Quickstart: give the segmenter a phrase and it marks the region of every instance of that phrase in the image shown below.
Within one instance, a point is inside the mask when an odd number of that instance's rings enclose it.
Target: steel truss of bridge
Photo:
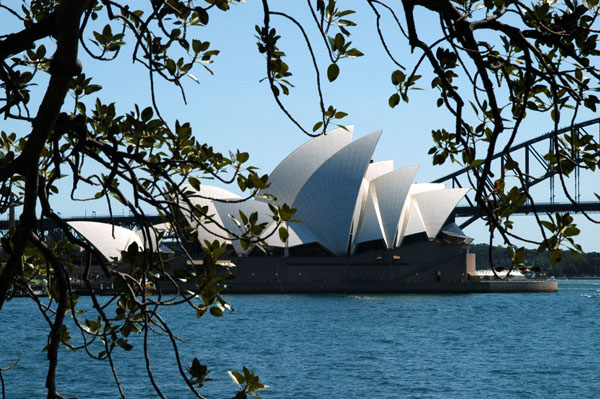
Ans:
[[[587,131],[595,127],[598,132],[598,140],[593,142],[600,142],[600,117],[543,134],[537,137],[511,147],[506,151],[495,154],[492,158],[492,166],[491,170],[498,171],[501,177],[505,178],[505,165],[509,157],[514,160],[518,159],[522,169],[527,177],[526,185],[528,189],[544,181],[549,181],[549,202],[535,202],[535,206],[527,203],[517,209],[515,215],[525,215],[536,211],[541,213],[554,212],[600,212],[600,202],[594,201],[581,201],[580,168],[575,166],[572,181],[574,185],[573,197],[576,203],[556,203],[555,198],[555,184],[554,180],[557,173],[542,155],[549,150],[555,152],[557,140],[554,139],[570,133],[579,134],[592,134]],[[461,223],[459,227],[464,228],[479,218],[483,216],[473,197],[472,190],[465,198],[468,205],[456,207],[454,215],[458,217],[468,217],[469,219]],[[468,175],[472,168],[464,168],[434,181],[437,183],[449,183],[453,187],[469,187]],[[489,177],[486,182],[490,188],[494,188],[494,183]],[[532,177],[535,168],[542,171],[537,177]],[[574,158],[579,161],[579,154],[573,154]],[[592,154],[598,156],[600,152]]]

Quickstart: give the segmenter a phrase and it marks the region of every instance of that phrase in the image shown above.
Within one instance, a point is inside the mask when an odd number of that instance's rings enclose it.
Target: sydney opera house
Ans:
[[[466,193],[467,189],[450,189],[441,184],[414,184],[418,165],[394,169],[393,161],[372,162],[372,156],[380,136],[381,130],[352,141],[352,127],[334,130],[310,140],[287,156],[270,175],[268,188],[254,200],[240,201],[241,197],[222,188],[202,184],[199,191],[185,186],[189,201],[195,206],[207,206],[214,223],[196,224],[199,242],[219,240],[232,246],[229,257],[236,266],[234,273],[237,277],[231,284],[241,290],[268,290],[271,285],[288,284],[292,291],[305,284],[328,290],[368,288],[372,283],[382,287],[400,282],[445,281],[465,281],[470,270],[474,273],[474,259],[468,260],[468,238],[448,220],[454,208]],[[257,213],[259,223],[267,223],[266,236],[276,228],[268,206],[273,199],[279,204],[287,204],[298,211],[293,217],[302,221],[288,224],[289,238],[284,244],[276,233],[266,238],[267,252],[254,249],[244,250],[238,240],[232,239],[235,233],[242,233],[234,218],[239,218],[239,210],[246,215]],[[135,241],[140,248],[148,247],[142,234],[123,228],[91,222],[71,222],[71,226],[110,260],[120,260],[120,253]],[[152,247],[169,250],[152,237]],[[193,224],[188,208],[183,214],[188,223]],[[165,226],[158,226],[157,231],[165,230]]]
[[[184,190],[191,206],[207,208],[212,221],[199,224],[192,219],[189,205],[183,208],[182,219],[196,229],[199,243],[217,240],[228,245],[230,251],[224,256],[237,266],[233,269],[235,279],[227,284],[232,292],[449,292],[495,291],[497,287],[478,283],[474,254],[469,253],[470,239],[452,221],[452,212],[469,189],[447,188],[442,184],[414,183],[418,165],[394,169],[393,161],[373,162],[372,157],[382,131],[352,140],[353,126],[334,130],[310,140],[288,155],[269,176],[269,187],[254,199],[243,201],[241,197],[223,188],[202,184],[199,191],[185,185]],[[141,248],[150,247],[169,252],[157,237],[146,238],[138,232],[92,222],[70,222],[72,226],[108,259],[120,261],[121,252],[134,242]],[[245,250],[235,236],[243,233],[238,222],[240,210],[246,215],[257,214],[257,223],[265,223],[266,251],[260,251],[255,247]],[[273,231],[278,227],[269,209],[270,200],[298,209],[293,218],[301,221],[288,224],[289,237],[285,243]],[[515,291],[537,291],[541,285],[526,288],[522,283]],[[157,225],[156,234],[167,230],[169,226]],[[501,290],[513,290],[506,283]]]

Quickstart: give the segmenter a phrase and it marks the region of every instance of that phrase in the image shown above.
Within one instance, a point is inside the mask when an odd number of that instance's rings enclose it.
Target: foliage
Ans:
[[[184,183],[197,189],[206,178],[237,184],[250,198],[267,185],[267,176],[257,175],[246,152],[218,153],[209,144],[197,142],[189,122],[167,123],[154,100],[157,80],[177,86],[185,99],[183,79],[200,80],[192,72],[197,66],[211,75],[211,63],[220,52],[201,36],[213,13],[227,11],[236,0],[169,0],[131,3],[118,0],[34,0],[18,6],[0,4],[8,32],[0,35],[0,111],[5,119],[21,123],[22,131],[0,133],[0,213],[17,203],[22,209],[18,223],[1,242],[4,252],[0,274],[0,308],[19,289],[37,299],[29,287],[34,283],[45,287],[51,302],[36,302],[49,323],[47,397],[59,397],[55,381],[59,344],[69,345],[70,332],[65,329],[64,316],[72,317],[87,342],[101,342],[103,350],[89,356],[109,361],[122,397],[118,375],[111,362],[114,349],[132,350],[127,338],[132,333],[148,334],[157,328],[177,340],[157,311],[163,306],[188,303],[199,318],[207,312],[219,317],[228,306],[220,296],[221,282],[231,276],[215,263],[225,249],[217,242],[204,244],[204,264],[169,274],[169,265],[152,251],[127,250],[124,269],[102,261],[102,273],[114,281],[116,310],[114,316],[92,295],[95,315],[81,320],[69,278],[83,248],[86,254],[83,279],[89,291],[92,256],[102,258],[94,248],[74,234],[54,207],[59,183],[69,182],[71,200],[102,199],[111,207],[115,200],[128,208],[148,237],[152,229],[143,209],[149,205],[174,227],[183,249],[185,238],[195,239],[193,229],[182,228],[178,221],[181,209],[189,209],[202,229],[215,223],[206,208],[194,207],[183,191]],[[596,110],[598,99],[597,1],[433,0],[404,0],[392,7],[379,0],[365,0],[374,14],[379,41],[392,64],[390,94],[383,95],[383,103],[395,108],[407,103],[425,76],[431,76],[430,87],[439,94],[436,104],[452,114],[456,123],[433,130],[432,162],[437,165],[452,161],[469,167],[476,201],[488,225],[491,239],[498,233],[507,245],[518,237],[549,251],[552,261],[560,260],[565,245],[576,252],[581,250],[574,240],[579,231],[568,214],[544,215],[534,212],[542,240],[515,236],[511,214],[527,200],[536,207],[529,188],[549,176],[559,176],[563,194],[576,204],[564,181],[579,168],[595,170],[599,163],[600,146],[591,135],[573,130],[553,137],[553,144],[543,157],[549,166],[545,174],[533,177],[513,159],[508,159],[499,177],[491,171],[492,155],[510,147],[520,135],[522,123],[528,115],[540,114],[552,119],[555,125],[576,123],[582,109]],[[332,123],[339,126],[348,113],[325,101],[322,83],[335,84],[344,72],[343,64],[365,55],[349,40],[356,25],[353,10],[343,8],[334,0],[306,1],[318,41],[294,15],[274,10],[268,0],[262,0],[263,19],[256,27],[257,51],[265,58],[266,81],[278,107],[301,131],[310,136],[324,133]],[[150,100],[122,114],[78,59],[80,50],[96,61],[110,62],[127,56],[149,76]],[[293,93],[293,66],[288,64],[274,20],[291,23],[305,43],[314,72],[320,114],[305,127],[284,103]],[[195,395],[207,379],[208,369],[196,359],[191,366],[182,366],[174,344],[181,377]],[[240,215],[245,232],[238,235],[244,246],[262,243],[265,231],[254,215]],[[243,374],[233,374],[243,396],[265,387],[245,368]],[[389,41],[406,41],[419,58],[410,69],[401,63],[405,55],[394,53]],[[37,232],[38,222],[45,219],[53,221],[65,239],[53,241]],[[293,209],[270,207],[278,224],[292,219]],[[166,280],[179,292],[175,298],[163,296],[158,281]],[[523,249],[511,253],[512,265],[525,260]],[[78,198],[82,186],[94,191],[90,198]],[[181,289],[181,279],[194,286],[194,293]],[[325,60],[318,59],[317,45],[325,49]],[[285,240],[288,233],[277,228],[272,231]],[[163,395],[148,371],[157,396]],[[394,30],[381,28],[385,19]],[[437,30],[423,18],[436,21]]]
[[[19,132],[2,132],[0,138],[0,213],[12,206],[21,205],[21,215],[14,228],[2,239],[3,257],[0,269],[0,308],[18,292],[31,296],[49,324],[47,389],[49,398],[60,397],[55,381],[59,346],[85,350],[91,358],[108,361],[120,394],[124,395],[113,360],[115,350],[133,350],[130,334],[166,333],[171,337],[176,360],[183,381],[196,396],[201,396],[198,390],[207,380],[208,369],[195,358],[191,366],[184,366],[179,356],[176,337],[158,311],[161,307],[187,303],[198,318],[207,313],[218,317],[231,308],[220,296],[224,280],[231,278],[231,272],[216,263],[226,248],[217,241],[205,244],[202,264],[175,269],[151,245],[147,251],[130,245],[118,267],[105,259],[96,249],[73,232],[55,209],[59,185],[68,182],[71,201],[104,200],[112,211],[115,201],[127,207],[147,237],[156,234],[143,209],[155,209],[176,231],[182,253],[186,253],[186,238],[194,240],[196,231],[177,222],[185,209],[201,228],[219,228],[205,208],[192,205],[187,186],[199,190],[202,181],[208,178],[237,185],[250,198],[266,187],[267,175],[257,175],[255,168],[247,165],[249,154],[238,150],[227,155],[215,151],[210,145],[198,142],[189,123],[177,121],[171,125],[163,118],[155,100],[155,84],[160,79],[179,87],[185,100],[183,78],[199,79],[190,72],[197,66],[212,74],[210,65],[219,52],[210,42],[199,39],[211,13],[229,10],[230,1],[209,1],[202,6],[187,1],[143,2],[134,6],[118,1],[35,0],[20,7],[0,6],[11,32],[0,37],[0,86],[4,95],[0,100],[0,113],[24,130]],[[101,83],[87,73],[78,56],[81,50],[97,62],[108,62],[128,56],[149,75],[150,102],[121,113],[117,104],[106,99]],[[244,227],[237,233],[245,246],[261,245],[268,233],[255,214],[240,214]],[[77,306],[77,294],[71,282],[79,262],[86,264],[81,276],[85,291],[91,293],[93,310],[87,312]],[[107,301],[96,296],[90,271],[99,262],[103,278],[114,283],[114,297]],[[291,220],[294,210],[271,205],[277,227],[270,233],[286,237],[279,224]],[[148,351],[148,340],[144,338],[143,349],[149,380],[159,397],[165,397],[153,378]],[[72,344],[65,317],[71,317],[84,342],[80,348]],[[38,220],[57,225],[58,234],[46,237],[38,228]],[[33,287],[44,289],[50,301],[41,301],[35,295]],[[162,292],[165,285],[178,295],[167,296]],[[83,199],[79,193],[90,191],[94,194]]]
[[[243,369],[243,373],[233,371],[229,371],[229,375],[233,382],[240,388],[240,392],[236,395],[234,399],[246,399],[248,395],[249,395],[257,399],[261,399],[257,392],[262,390],[268,388],[268,386],[261,383],[259,377],[244,367]]]

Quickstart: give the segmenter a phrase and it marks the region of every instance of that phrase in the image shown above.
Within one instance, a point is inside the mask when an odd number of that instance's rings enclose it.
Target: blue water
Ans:
[[[181,355],[186,365],[196,356],[212,370],[212,379],[200,392],[211,398],[231,398],[235,392],[235,386],[226,375],[227,370],[240,370],[244,365],[255,371],[270,388],[260,395],[266,398],[600,398],[600,280],[559,282],[559,292],[554,294],[389,295],[239,295],[226,297],[237,311],[220,318],[206,316],[197,321],[190,309],[175,307],[165,312],[165,319],[186,343],[181,344]],[[14,299],[0,313],[0,367],[5,367],[21,355],[21,360],[15,368],[3,373],[9,398],[45,398],[44,381],[47,364],[44,351],[46,326],[29,299]],[[59,390],[63,395],[81,398],[115,398],[119,396],[106,362],[88,361],[84,352],[60,351],[61,370],[57,378]],[[191,398],[178,375],[169,341],[162,336],[152,340],[152,369],[164,394],[171,398]],[[149,386],[139,345],[131,352],[118,351],[117,368],[128,398],[156,398]],[[73,341],[79,341],[73,332]]]

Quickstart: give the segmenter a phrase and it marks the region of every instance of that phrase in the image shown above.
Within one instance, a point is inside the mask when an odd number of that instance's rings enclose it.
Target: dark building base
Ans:
[[[474,254],[468,253],[468,246],[464,245],[439,241],[416,241],[391,251],[375,250],[348,257],[239,257],[229,259],[237,266],[232,270],[235,278],[227,282],[226,293],[499,293],[522,292],[556,292],[558,288],[556,281],[547,280],[505,281],[480,281],[476,275]]]

